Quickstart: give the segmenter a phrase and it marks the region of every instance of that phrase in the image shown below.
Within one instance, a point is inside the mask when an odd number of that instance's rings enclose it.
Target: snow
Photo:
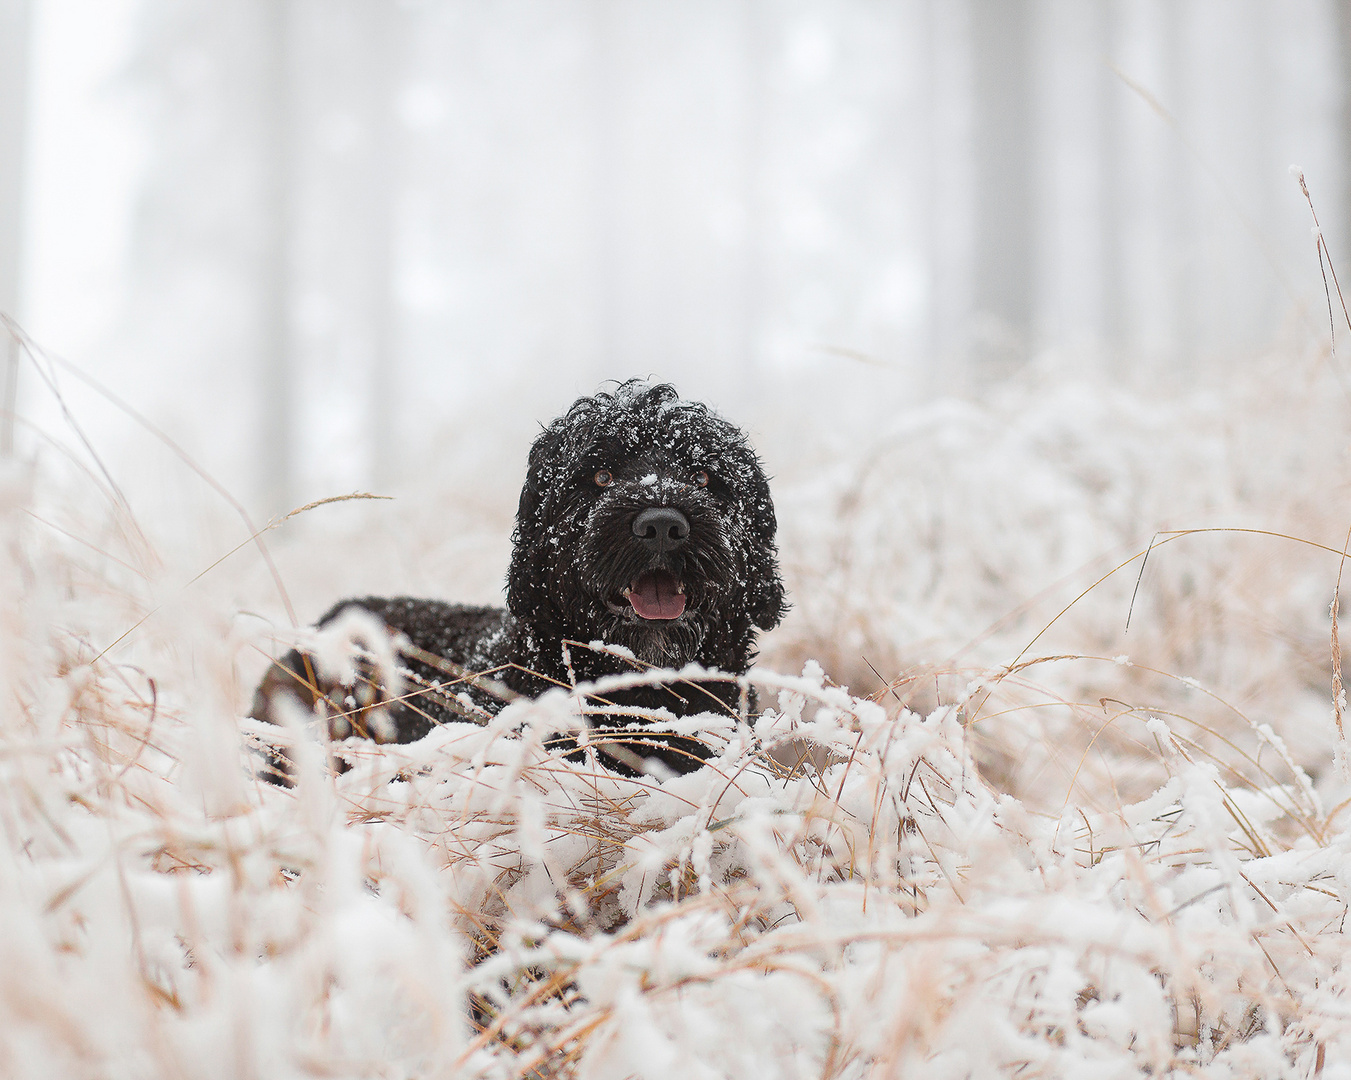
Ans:
[[[1296,381],[1290,358],[1206,395],[1138,398],[1120,387],[1026,384],[976,402],[856,419],[836,448],[789,456],[804,430],[764,428],[795,612],[749,677],[764,711],[751,719],[666,720],[664,727],[705,731],[718,756],[689,776],[626,778],[545,752],[550,734],[575,728],[578,695],[562,690],[511,705],[486,725],[447,724],[412,746],[341,743],[351,769],[335,778],[305,731],[240,720],[272,638],[306,642],[333,673],[349,672],[351,643],[380,640],[356,615],[319,634],[265,628],[283,610],[265,569],[241,556],[185,587],[215,554],[163,552],[142,560],[121,508],[99,509],[76,474],[14,465],[0,479],[0,921],[0,1056],[6,1076],[436,1076],[721,1077],[1012,1076],[1305,1077],[1346,1075],[1351,1058],[1344,924],[1351,869],[1331,694],[1327,606],[1347,522],[1335,498],[1348,425],[1316,359]],[[454,559],[474,544],[450,487],[416,502],[319,508],[352,524],[278,537],[275,558],[303,616],[364,585],[384,530],[480,591],[506,561]],[[1142,551],[1159,528],[1262,527],[1333,549],[1234,532],[1197,534],[1155,547],[1137,590],[1127,661],[1122,638]],[[292,745],[300,783],[286,791],[250,779],[251,746],[264,738]],[[484,510],[479,527],[505,536],[503,520]]]

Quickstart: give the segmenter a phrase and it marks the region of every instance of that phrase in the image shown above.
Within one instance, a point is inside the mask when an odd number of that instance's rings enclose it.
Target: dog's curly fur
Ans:
[[[364,687],[324,682],[312,657],[295,650],[274,665],[258,689],[252,716],[274,721],[277,696],[289,694],[328,716],[331,735],[374,734],[402,743],[422,737],[438,722],[495,713],[509,698],[651,666],[678,669],[692,662],[728,676],[744,675],[755,657],[755,633],[776,626],[787,610],[775,546],[776,520],[765,473],[742,432],[702,404],[682,400],[670,385],[630,380],[610,392],[582,398],[541,432],[531,448],[514,534],[505,608],[469,607],[422,599],[368,597],[341,602],[319,620],[322,627],[355,607],[373,614],[395,633],[401,675],[412,691],[391,702],[368,664]],[[625,689],[605,695],[606,715],[592,725],[611,734],[599,745],[607,764],[627,773],[653,757],[678,772],[698,768],[709,752],[697,739],[669,735],[624,736],[615,730],[625,720],[661,709],[677,716],[737,709],[746,703],[736,680],[712,678]]]

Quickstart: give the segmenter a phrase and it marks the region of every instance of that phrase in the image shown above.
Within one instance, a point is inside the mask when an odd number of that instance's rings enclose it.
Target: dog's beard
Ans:
[[[705,635],[705,625],[702,619],[684,619],[677,623],[652,624],[631,622],[627,620],[611,617],[610,624],[600,636],[605,642],[626,648],[641,662],[659,667],[680,667],[694,660]]]

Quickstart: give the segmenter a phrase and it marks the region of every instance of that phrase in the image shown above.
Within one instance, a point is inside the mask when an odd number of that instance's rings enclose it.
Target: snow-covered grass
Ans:
[[[795,611],[752,674],[765,714],[707,721],[717,759],[688,777],[627,779],[543,752],[548,733],[577,723],[572,693],[512,705],[488,726],[447,725],[414,746],[344,745],[351,770],[331,778],[307,737],[240,719],[275,632],[248,610],[285,623],[270,574],[248,547],[185,587],[240,539],[152,544],[101,474],[12,466],[0,490],[0,858],[0,1075],[19,1077],[678,1077],[1064,1076],[1351,1077],[1351,1000],[1343,929],[1351,874],[1331,686],[1329,607],[1348,525],[1345,445],[1351,406],[1326,364],[1287,358],[1201,393],[1148,394],[1041,374],[1002,387],[977,402],[870,411],[804,434],[768,396],[758,437],[772,470]],[[458,470],[416,502],[324,506],[266,537],[303,620],[336,596],[369,588],[372,544],[396,543],[463,572],[437,592],[479,600],[491,588],[514,485],[504,466],[497,500],[471,497],[485,472]],[[290,791],[251,779],[249,742],[265,737],[291,739],[302,776]],[[1231,529],[1158,539],[1136,590],[1140,553],[1158,529]]]

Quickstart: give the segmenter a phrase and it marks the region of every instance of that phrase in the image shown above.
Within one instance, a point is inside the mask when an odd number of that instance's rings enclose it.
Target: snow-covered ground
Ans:
[[[794,614],[767,640],[752,678],[768,711],[748,722],[708,721],[727,748],[703,771],[664,781],[620,777],[544,754],[541,738],[573,720],[572,694],[513,704],[488,726],[448,725],[411,747],[346,746],[354,768],[334,779],[300,738],[301,784],[282,791],[250,779],[248,696],[275,645],[338,596],[390,589],[490,602],[497,595],[525,450],[493,435],[510,403],[489,402],[392,502],[321,505],[262,535],[268,560],[226,504],[185,497],[176,516],[137,514],[93,458],[51,449],[0,474],[0,851],[0,1074],[17,1077],[669,1077],[1062,1076],[1351,1077],[1351,989],[1343,964],[1351,872],[1329,613],[1351,517],[1347,483],[1351,396],[1328,357],[1287,354],[1212,378],[1207,392],[1083,382],[1044,368],[968,402],[824,401],[801,390],[766,390],[750,426],[772,472]]]

